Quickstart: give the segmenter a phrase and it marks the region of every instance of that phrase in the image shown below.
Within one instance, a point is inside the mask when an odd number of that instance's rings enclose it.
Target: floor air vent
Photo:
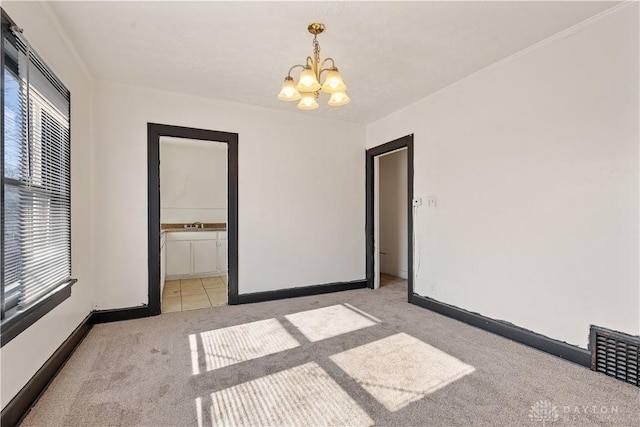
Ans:
[[[590,337],[591,359],[591,369],[640,387],[639,373],[640,349],[640,338],[594,326],[591,326]]]

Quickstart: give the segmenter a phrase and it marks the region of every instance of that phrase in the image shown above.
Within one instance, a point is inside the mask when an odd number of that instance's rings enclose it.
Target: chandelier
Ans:
[[[313,57],[307,56],[305,65],[298,64],[291,67],[282,85],[278,98],[284,101],[300,101],[296,107],[303,110],[312,110],[318,108],[317,100],[321,91],[331,95],[328,104],[332,106],[341,106],[349,103],[350,99],[346,93],[346,87],[333,59],[328,57],[320,62],[320,47],[316,37],[326,29],[322,23],[313,23],[308,26],[309,32],[314,35],[313,42]],[[297,68],[302,68],[296,85],[290,73]],[[324,72],[327,72],[323,84],[319,83]],[[330,62],[330,67],[324,69],[326,62]]]

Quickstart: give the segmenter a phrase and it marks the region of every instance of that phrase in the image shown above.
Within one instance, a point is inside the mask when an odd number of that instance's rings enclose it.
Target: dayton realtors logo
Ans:
[[[529,418],[533,421],[537,422],[541,422],[543,427],[546,426],[546,422],[554,422],[558,420],[560,416],[560,414],[557,407],[550,402],[545,400],[541,400],[536,402],[531,408],[529,412]]]
[[[605,414],[609,415],[614,414],[618,414],[619,410],[618,406],[593,406],[589,405],[571,406],[562,406],[560,409],[551,402],[546,400],[539,400],[529,409],[529,420],[536,422],[541,422],[543,427],[548,423],[555,422],[559,420],[566,422],[577,422],[582,416],[590,414]]]
[[[563,406],[562,413],[563,411],[563,420],[569,422],[573,422],[577,421],[585,415],[589,414],[593,415],[598,414],[607,414],[605,415],[619,414],[619,410],[618,406],[606,406],[584,405],[578,406]]]

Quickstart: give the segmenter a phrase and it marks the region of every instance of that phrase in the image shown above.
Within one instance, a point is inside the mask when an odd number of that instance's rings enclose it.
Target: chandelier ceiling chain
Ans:
[[[316,37],[326,29],[322,23],[313,23],[308,26],[308,31],[315,36],[312,43],[313,49],[313,57],[307,56],[305,65],[299,64],[292,66],[284,80],[278,98],[284,101],[299,101],[298,108],[304,110],[310,110],[318,108],[317,100],[321,91],[331,95],[328,104],[332,106],[341,106],[349,103],[350,99],[346,93],[346,87],[333,59],[329,57],[321,61],[320,54],[321,49]],[[297,84],[290,73],[297,68],[302,69]],[[325,71],[327,73],[323,84],[319,83]],[[329,61],[332,67],[324,68]]]

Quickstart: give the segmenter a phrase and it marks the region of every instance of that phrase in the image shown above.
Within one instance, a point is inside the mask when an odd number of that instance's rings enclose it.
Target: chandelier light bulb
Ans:
[[[345,92],[338,92],[332,94],[330,99],[328,103],[331,106],[340,106],[345,105],[350,102],[350,99]]]
[[[343,81],[341,76],[336,67],[328,72],[326,77],[325,82],[322,87],[322,92],[333,94],[333,93],[344,92],[346,91],[346,86]]]
[[[300,74],[299,82],[296,88],[300,91],[309,92],[313,92],[319,90],[321,87],[314,72],[310,66],[306,66],[304,70]]]
[[[285,80],[282,85],[281,90],[278,96],[279,99],[285,101],[295,101],[300,99],[301,95],[297,89],[293,80],[289,75]]]
[[[315,93],[311,92],[309,93],[304,93],[301,95],[301,99],[299,103],[298,104],[298,108],[302,110],[312,110],[318,108],[318,104],[316,100],[316,96]]]

